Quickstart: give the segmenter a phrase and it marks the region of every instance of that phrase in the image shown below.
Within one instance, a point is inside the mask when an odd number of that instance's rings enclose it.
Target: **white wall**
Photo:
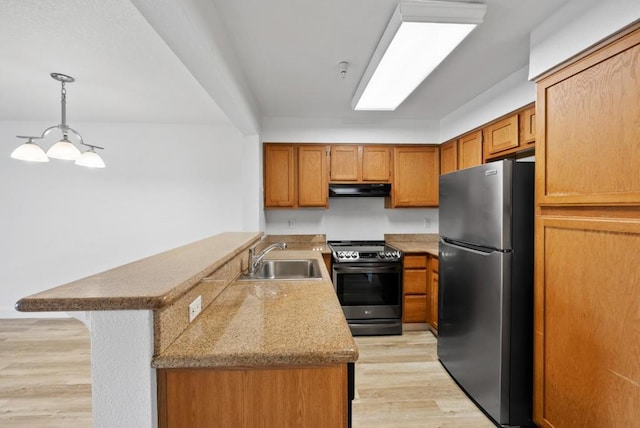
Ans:
[[[438,209],[384,209],[384,198],[330,198],[330,209],[311,209],[311,208],[292,210],[271,209],[266,211],[267,229],[267,234],[326,234],[328,240],[382,240],[385,233],[438,233]],[[288,227],[288,220],[295,220],[295,228]],[[425,218],[428,218],[429,227],[425,227]]]
[[[437,142],[439,125],[438,121],[432,120],[388,120],[383,113],[378,121],[331,118],[305,118],[264,117],[262,123],[262,133],[263,141],[270,142],[303,142],[327,143],[414,143],[425,144]]]
[[[535,101],[535,83],[528,81],[528,67],[524,67],[447,115],[440,121],[440,133],[439,142],[443,142],[460,135],[530,103]]]
[[[62,161],[52,160],[46,164],[31,164],[9,158],[10,151],[20,144],[14,135],[39,133],[49,123],[0,122],[0,133],[4,142],[4,154],[0,154],[0,237],[0,317],[19,316],[13,309],[15,302],[22,297],[181,245],[225,231],[243,230],[243,137],[231,126],[195,125],[122,124],[74,123],[74,127],[80,131],[87,142],[107,148],[101,154],[108,166],[104,170],[87,169]],[[50,142],[42,145],[47,149]]]
[[[640,0],[573,0],[562,7],[553,15],[532,31],[530,39],[530,65],[529,78],[534,78],[637,20],[640,19]]]

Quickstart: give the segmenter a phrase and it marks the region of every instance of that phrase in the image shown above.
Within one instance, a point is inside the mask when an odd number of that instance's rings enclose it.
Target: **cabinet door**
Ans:
[[[433,207],[438,206],[439,163],[439,146],[396,146],[394,150],[394,164],[392,194],[392,207]]]
[[[430,299],[431,305],[429,313],[430,318],[429,322],[433,327],[436,331],[438,328],[438,284],[439,276],[438,272],[431,271],[431,280],[429,297]]]
[[[264,203],[266,208],[273,207],[295,207],[297,198],[295,184],[296,171],[295,166],[295,146],[283,144],[264,144]]]
[[[403,305],[403,322],[408,323],[412,323],[427,322],[427,296],[423,294],[421,295],[405,295]]]
[[[536,265],[534,344],[534,416],[537,423],[544,427],[599,427],[636,426],[640,420],[640,367],[638,363],[640,354],[640,265],[638,257],[640,253],[640,221],[628,219],[551,217],[538,219],[536,226]]]
[[[427,294],[427,269],[405,269],[403,273],[403,288],[405,294]]]
[[[362,181],[369,182],[388,182],[391,178],[391,148],[386,146],[362,146]]]
[[[485,159],[498,155],[502,152],[510,149],[517,148],[519,144],[518,137],[518,114],[514,114],[489,126],[484,129],[484,155]]]
[[[536,200],[544,204],[601,205],[636,205],[640,204],[640,81],[640,31],[636,31],[618,42],[538,82],[537,89],[537,106],[539,115],[536,147],[538,159],[545,159],[544,163],[536,166]]]
[[[535,107],[531,107],[520,113],[521,139],[521,144],[529,144],[535,142],[536,118]]]
[[[328,202],[327,156],[327,146],[319,145],[300,145],[298,148],[298,206],[303,207],[328,207]]]
[[[361,146],[351,145],[332,145],[330,151],[330,181],[335,182],[345,181],[348,182],[355,182],[359,181],[362,174],[361,171]]]
[[[465,135],[458,140],[458,169],[463,169],[483,164],[482,163],[482,130]]]
[[[457,140],[453,140],[440,145],[440,155],[441,165],[440,163],[441,174],[444,174],[458,170],[458,156],[457,152],[458,148]]]

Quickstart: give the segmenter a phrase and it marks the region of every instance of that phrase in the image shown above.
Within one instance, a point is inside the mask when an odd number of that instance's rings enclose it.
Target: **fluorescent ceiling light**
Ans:
[[[352,107],[356,110],[395,110],[413,91],[476,26],[482,22],[486,9],[485,4],[456,2],[401,0],[389,22],[365,71],[352,100]]]

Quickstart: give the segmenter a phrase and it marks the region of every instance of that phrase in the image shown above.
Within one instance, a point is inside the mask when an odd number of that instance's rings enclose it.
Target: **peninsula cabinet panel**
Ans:
[[[328,207],[328,185],[327,162],[327,153],[328,147],[323,145],[302,145],[298,147],[298,206],[303,207]]]
[[[394,162],[393,181],[391,201],[391,207],[438,207],[439,161],[439,146],[395,146],[393,158]]]
[[[264,144],[264,201],[265,207],[292,207],[296,206],[297,198],[295,191],[296,174],[295,161],[295,146],[282,144]]]
[[[335,182],[355,182],[359,181],[362,174],[361,170],[362,164],[361,160],[362,147],[355,145],[332,145],[330,151],[330,181]]]
[[[519,144],[518,133],[519,135],[518,118],[518,114],[513,114],[513,115],[488,126],[484,130],[484,157],[485,159],[500,155],[500,153],[511,149],[517,148]]]
[[[230,370],[218,369],[174,369],[158,370],[158,426],[162,428],[200,428],[223,427],[254,428],[259,427],[307,427],[312,428],[347,427],[348,414],[347,391],[347,364],[316,367]]]
[[[604,205],[640,205],[640,31],[636,30],[602,49],[598,50],[557,72],[537,82],[537,160],[545,159],[537,168],[537,201],[543,204]]]
[[[482,143],[482,130],[465,135],[458,140],[458,169],[463,169],[479,165],[481,165],[483,160]]]
[[[362,146],[362,181],[367,182],[389,182],[391,179],[391,147],[385,146]]]
[[[640,419],[640,265],[640,219],[598,219],[555,217],[538,217],[536,227],[536,255],[534,417],[539,425],[553,428],[638,426]]]
[[[440,174],[444,174],[458,170],[458,143],[456,139],[440,145]]]

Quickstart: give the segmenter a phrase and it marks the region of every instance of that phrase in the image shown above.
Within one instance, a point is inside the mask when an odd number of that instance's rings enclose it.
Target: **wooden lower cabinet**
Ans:
[[[546,427],[589,427],[638,426],[640,418],[640,222],[627,219],[612,220],[544,216],[537,219],[536,229],[536,261],[534,371],[534,413],[537,423]]]
[[[403,323],[427,323],[428,299],[427,293],[428,285],[428,257],[426,253],[416,253],[412,254],[405,254],[403,260]]]
[[[336,364],[331,366],[251,369],[161,369],[157,370],[158,394],[158,424],[160,428],[187,427],[191,428],[230,427],[238,428],[273,427],[293,428],[304,427],[314,428],[337,427],[348,427],[348,383],[347,364]]]
[[[438,325],[438,306],[439,284],[439,278],[438,267],[439,269],[438,257],[430,256],[429,261],[429,295],[430,299],[429,303],[430,307],[428,313],[429,316],[428,321],[434,332],[437,333]]]
[[[405,253],[403,263],[403,323],[428,323],[434,333],[437,332],[438,316],[438,258],[426,253]]]

